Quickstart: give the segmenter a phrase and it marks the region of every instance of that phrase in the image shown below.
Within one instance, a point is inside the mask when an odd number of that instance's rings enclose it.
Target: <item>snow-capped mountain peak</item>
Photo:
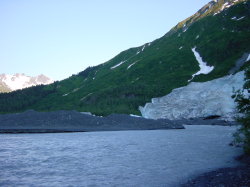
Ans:
[[[45,84],[44,85],[48,84],[53,83],[53,80],[49,78],[42,74],[34,77],[28,76],[22,73],[17,73],[13,75],[5,74],[0,74],[0,82],[2,83],[12,91],[29,87],[39,85]]]

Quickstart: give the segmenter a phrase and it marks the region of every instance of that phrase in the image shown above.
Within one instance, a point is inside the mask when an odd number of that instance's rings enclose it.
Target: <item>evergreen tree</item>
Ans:
[[[235,100],[237,104],[237,108],[239,113],[240,113],[237,119],[240,123],[241,124],[240,128],[235,135],[236,141],[243,144],[244,149],[246,153],[250,155],[250,68],[248,68],[245,73],[246,77],[245,76],[245,81],[246,81],[242,90],[237,91],[233,97]]]

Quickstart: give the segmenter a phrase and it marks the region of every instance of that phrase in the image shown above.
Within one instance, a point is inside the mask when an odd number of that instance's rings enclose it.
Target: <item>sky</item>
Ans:
[[[66,78],[83,70],[89,66],[94,66],[106,62],[122,51],[132,47],[136,47],[152,41],[162,36],[166,33],[179,22],[192,15],[211,0],[126,0],[122,1],[114,0],[0,0],[0,74],[4,73],[8,74],[21,73],[32,76],[43,74],[55,80],[61,80]]]

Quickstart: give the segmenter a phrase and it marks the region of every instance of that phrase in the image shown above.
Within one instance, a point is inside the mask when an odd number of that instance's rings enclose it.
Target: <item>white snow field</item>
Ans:
[[[30,81],[30,77],[22,75],[23,74],[17,74],[17,76],[10,75],[6,75],[5,79],[3,79],[3,82],[6,83],[11,90],[16,90],[21,89],[27,87],[28,84],[26,84]]]
[[[44,85],[53,83],[54,81],[47,77],[43,75],[39,75],[34,77],[28,76],[24,74],[17,73],[13,75],[5,74],[0,74],[0,83],[1,81],[4,83],[9,87],[12,91],[29,87],[37,85]]]
[[[218,115],[228,119],[235,115],[235,111],[236,105],[234,101],[231,97],[233,95],[233,91],[236,90],[242,89],[244,82],[244,72],[242,71],[234,75],[230,75],[210,81],[201,83],[199,82],[191,82],[189,85],[175,89],[169,94],[165,96],[157,98],[153,98],[151,103],[147,103],[144,107],[139,108],[143,117],[153,119],[157,119],[164,118],[172,120],[177,119],[189,118],[204,117],[212,115]]]

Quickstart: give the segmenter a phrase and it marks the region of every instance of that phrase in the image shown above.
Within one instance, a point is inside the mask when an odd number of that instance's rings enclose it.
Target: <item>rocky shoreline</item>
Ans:
[[[186,183],[181,185],[181,187],[233,187],[245,187],[250,186],[250,156],[244,155],[237,158],[235,159],[241,162],[241,165],[237,167],[229,168],[223,168],[203,174],[199,176],[197,176],[193,179],[188,180]]]
[[[138,117],[121,114],[113,114],[106,117],[102,117],[85,114],[75,111],[65,111],[43,112],[39,112],[32,110],[21,113],[13,114],[8,114],[0,115],[0,133],[51,133],[74,132],[80,132],[103,131],[132,130],[145,130],[168,129],[184,129],[183,125],[179,123],[172,123],[168,120],[160,119],[162,120],[154,120]]]
[[[184,125],[217,125],[228,126],[235,125],[238,123],[222,120],[218,118],[198,118],[192,119],[174,120],[160,119],[156,120],[122,114],[112,114],[106,117],[95,116],[75,111],[65,111],[43,112],[39,112],[32,110],[21,113],[11,114],[4,114],[0,115],[0,133],[52,133],[75,132],[105,131],[133,130],[146,130],[169,129],[184,129]]]

